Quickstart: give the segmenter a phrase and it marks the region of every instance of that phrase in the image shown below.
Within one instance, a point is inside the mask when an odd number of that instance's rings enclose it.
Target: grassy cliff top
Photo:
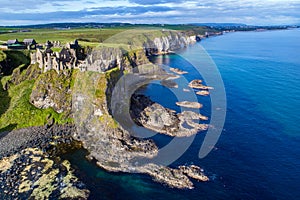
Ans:
[[[79,28],[59,30],[57,29],[35,28],[27,29],[31,32],[9,32],[0,34],[0,42],[4,43],[8,40],[13,39],[18,39],[20,42],[27,38],[34,38],[37,42],[42,44],[49,40],[52,41],[61,41],[63,45],[76,39],[78,39],[83,46],[89,46],[94,47],[101,43],[105,42],[107,40],[113,36],[125,32],[129,31],[126,37],[130,37],[130,33],[137,34],[142,31],[150,33],[157,32],[154,34],[158,36],[162,35],[162,30],[174,30],[178,31],[185,32],[189,35],[196,34],[204,34],[205,31],[213,31],[206,27],[200,27],[189,25],[169,25],[161,26],[139,25],[131,25],[131,26],[108,28]],[[116,43],[116,41],[112,41],[114,42],[109,43]]]
[[[44,43],[49,40],[52,41],[60,41],[64,44],[68,42],[74,41],[76,39],[82,40],[88,42],[98,42],[96,43],[103,41],[109,37],[120,32],[124,31],[124,29],[122,28],[112,28],[102,29],[88,28],[84,29],[80,28],[82,29],[59,30],[53,29],[31,29],[31,32],[23,32],[9,33],[1,34],[0,37],[0,41],[6,41],[10,39],[18,39],[19,41],[23,41],[23,39],[29,38],[33,38],[39,43]]]

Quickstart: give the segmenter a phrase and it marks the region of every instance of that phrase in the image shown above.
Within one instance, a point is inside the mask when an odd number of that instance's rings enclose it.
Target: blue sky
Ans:
[[[182,23],[227,22],[244,23],[254,25],[300,24],[300,0],[208,0],[206,1],[200,0],[103,0],[103,1],[89,0],[0,0],[0,25],[40,24],[45,23],[74,22],[99,22],[103,23],[116,22],[143,23],[169,23],[173,24]]]

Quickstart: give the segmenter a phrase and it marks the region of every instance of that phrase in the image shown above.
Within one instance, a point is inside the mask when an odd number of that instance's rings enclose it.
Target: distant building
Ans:
[[[37,41],[36,43],[35,39],[25,39],[24,38],[23,43],[27,48],[27,49],[31,50],[32,49],[36,49]]]
[[[8,40],[7,42],[7,45],[8,49],[26,49],[26,46],[22,43],[21,43],[16,39],[12,40]]]
[[[8,40],[7,43],[7,48],[10,49],[25,49],[27,48],[29,50],[36,49],[37,42],[33,39],[24,39],[23,42],[18,41],[18,39],[13,39],[15,40]]]
[[[23,42],[26,46],[27,45],[37,44],[35,40],[33,39],[24,39]]]
[[[19,44],[19,41],[16,39],[12,40],[8,40],[7,42],[7,45]]]

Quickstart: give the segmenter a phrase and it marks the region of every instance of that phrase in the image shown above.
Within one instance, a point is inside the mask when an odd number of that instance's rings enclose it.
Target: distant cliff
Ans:
[[[188,36],[183,33],[170,31],[169,35],[161,37],[157,37],[153,40],[148,41],[144,44],[144,48],[150,55],[155,54],[161,54],[168,53],[172,51],[177,50],[181,48],[187,47],[187,46],[196,42],[196,36]]]
[[[131,71],[136,66],[144,64],[149,63],[147,56],[162,54],[167,54],[179,49],[187,46],[196,42],[196,36],[189,36],[185,34],[180,32],[170,31],[166,31],[162,34],[160,31],[160,36],[156,37],[152,34],[144,35],[141,40],[135,41],[130,38],[126,40],[118,41],[122,44],[130,45],[130,49],[126,49],[117,47],[102,47],[96,48],[89,54],[85,60],[79,67],[83,71],[89,71],[104,72],[116,67],[122,70],[127,70]]]

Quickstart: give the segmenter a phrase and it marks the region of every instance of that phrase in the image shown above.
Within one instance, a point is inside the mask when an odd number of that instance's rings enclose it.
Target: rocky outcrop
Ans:
[[[197,102],[193,102],[184,101],[180,102],[176,102],[176,105],[183,107],[192,108],[202,108],[203,106],[203,105]]]
[[[133,95],[131,103],[131,114],[134,119],[136,123],[147,128],[158,132],[164,134],[171,136],[182,137],[190,136],[200,131],[206,130],[209,126],[207,124],[203,124],[195,123],[194,120],[207,120],[208,118],[197,113],[189,111],[185,111],[178,114],[174,111],[164,107],[159,104],[152,101],[147,97],[143,95]],[[186,128],[185,123],[191,127]]]
[[[33,80],[37,78],[42,72],[40,68],[39,70],[38,64],[32,64],[28,66],[28,67],[25,71],[25,73],[22,73],[23,71],[24,66],[21,66],[15,69],[14,70],[9,81],[9,83],[13,83],[13,84],[17,85],[24,81],[25,80]]]
[[[196,79],[196,80],[191,81],[188,86],[192,88],[204,90],[210,90],[214,88],[212,87],[203,85],[202,82],[202,80],[200,80]]]
[[[109,70],[117,67],[121,70],[133,71],[135,67],[149,63],[149,61],[143,49],[130,50],[129,52],[123,52],[120,48],[104,47],[100,47],[93,50],[92,50],[91,54],[87,56],[87,57],[84,61],[79,67],[82,71],[84,71],[105,72]]]
[[[208,181],[209,179],[203,172],[203,171],[200,167],[193,165],[189,166],[179,166],[179,170],[183,172],[185,174],[194,179],[204,181]]]
[[[208,96],[210,94],[209,91],[205,90],[199,90],[201,91],[197,91],[196,94],[199,95],[204,96]]]
[[[36,80],[30,96],[30,102],[38,108],[44,109],[49,108],[53,108],[56,112],[60,113],[65,112],[67,116],[70,114],[72,107],[72,91],[71,89],[72,85],[72,81],[75,77],[75,72],[70,70],[64,71],[59,74],[53,70],[42,74]]]
[[[83,62],[79,67],[82,71],[87,71],[104,72],[109,70],[118,66],[121,68],[123,66],[121,66],[123,55],[122,51],[118,48],[114,48],[104,47],[102,48],[97,48],[92,51]]]
[[[192,181],[188,178],[196,179],[194,180],[201,181],[207,181],[210,179],[203,173],[203,169],[199,167],[194,165],[188,166],[179,166],[178,169],[152,164],[147,164],[141,168],[141,172],[148,174],[154,177],[154,180],[158,182],[166,184],[170,187],[182,189],[193,189],[194,187]]]

